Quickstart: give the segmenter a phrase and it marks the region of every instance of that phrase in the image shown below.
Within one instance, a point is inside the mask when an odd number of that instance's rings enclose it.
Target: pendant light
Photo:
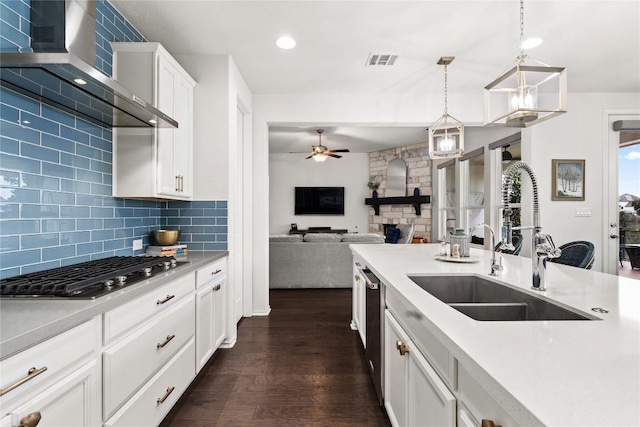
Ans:
[[[456,57],[441,57],[437,64],[444,65],[444,71],[445,75],[444,84],[444,102],[445,100],[444,114],[428,128],[429,136],[429,155],[431,159],[437,159],[458,157],[462,155],[464,150],[464,125],[459,121],[448,114],[447,89],[448,80],[447,67]]]
[[[502,163],[506,164],[507,163],[511,162],[513,158],[512,153],[507,150],[510,145],[508,144],[503,147],[502,156]]]
[[[567,111],[567,88],[566,69],[562,67],[552,67],[546,64],[528,57],[524,52],[524,0],[520,0],[520,53],[515,62],[511,65],[497,78],[484,88],[485,114],[485,124],[522,128],[531,126],[554,117]]]

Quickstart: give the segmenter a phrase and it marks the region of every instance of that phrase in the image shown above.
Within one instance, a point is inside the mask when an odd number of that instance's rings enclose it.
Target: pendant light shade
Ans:
[[[485,124],[525,128],[567,112],[567,86],[566,69],[562,67],[553,67],[539,61],[530,58],[523,52],[524,28],[524,0],[520,0],[520,54],[514,63],[484,88],[484,100]]]
[[[507,150],[509,146],[509,144],[508,144],[503,147],[502,156],[502,163],[506,163],[504,164],[511,162],[513,158],[512,153]]]
[[[438,61],[438,65],[445,65],[445,107],[444,114],[428,128],[429,136],[429,155],[431,159],[438,159],[458,157],[462,155],[464,150],[464,125],[459,121],[448,114],[447,103],[447,66],[452,62],[455,57],[443,57]]]

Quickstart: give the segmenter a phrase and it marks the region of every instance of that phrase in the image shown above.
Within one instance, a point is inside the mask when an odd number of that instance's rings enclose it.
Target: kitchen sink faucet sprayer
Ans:
[[[492,253],[491,266],[491,272],[488,274],[491,276],[498,276],[498,272],[503,270],[502,261],[502,257],[500,257],[499,262],[496,262],[496,251],[495,234],[493,230],[489,225],[484,223],[480,223],[473,226],[470,230],[471,235],[476,229],[480,227],[484,227],[488,229],[491,233],[491,249]]]
[[[556,248],[552,238],[549,234],[542,233],[540,223],[539,203],[537,179],[533,170],[527,163],[520,161],[511,165],[504,173],[503,177],[502,196],[504,205],[502,235],[502,248],[513,250],[512,235],[513,230],[518,230],[532,229],[532,290],[546,291],[545,283],[546,259],[559,257],[561,253],[560,249]],[[510,219],[512,212],[510,205],[510,198],[512,190],[513,180],[515,173],[519,170],[523,170],[528,173],[532,184],[533,226],[513,227]]]

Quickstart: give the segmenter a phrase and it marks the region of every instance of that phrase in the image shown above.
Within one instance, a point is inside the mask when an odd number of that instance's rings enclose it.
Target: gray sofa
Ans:
[[[347,233],[342,235],[330,233],[311,233],[304,235],[270,235],[269,252],[269,288],[273,289],[300,288],[351,288],[353,272],[352,265],[352,255],[348,245],[359,243],[368,243],[384,244],[384,236],[376,234],[365,234]]]

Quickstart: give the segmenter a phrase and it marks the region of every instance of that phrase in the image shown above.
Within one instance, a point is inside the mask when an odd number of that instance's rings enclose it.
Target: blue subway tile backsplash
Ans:
[[[112,198],[112,130],[100,127],[67,113],[18,94],[3,87],[0,91],[0,278],[116,255],[138,255],[144,252],[131,250],[134,239],[142,239],[145,246],[153,243],[149,233],[163,227],[181,227],[180,243],[187,243],[190,250],[227,250],[227,201],[158,201]],[[96,68],[111,77],[113,57],[110,42],[143,42],[145,38],[106,0],[98,0],[96,15]],[[0,49],[10,51],[29,46],[30,0],[0,0]]]

